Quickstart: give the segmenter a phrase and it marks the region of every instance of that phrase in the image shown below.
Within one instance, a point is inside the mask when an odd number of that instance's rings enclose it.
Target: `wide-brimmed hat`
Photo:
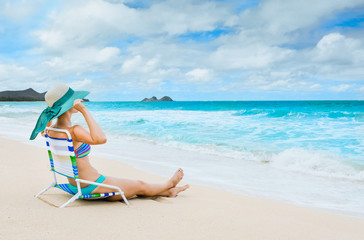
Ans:
[[[67,85],[63,84],[58,84],[48,91],[45,95],[45,100],[48,107],[44,110],[39,117],[34,129],[33,130],[29,140],[34,140],[39,133],[44,130],[48,122],[56,118],[64,113],[73,107],[74,100],[78,99],[82,99],[90,93],[87,91],[75,91]]]

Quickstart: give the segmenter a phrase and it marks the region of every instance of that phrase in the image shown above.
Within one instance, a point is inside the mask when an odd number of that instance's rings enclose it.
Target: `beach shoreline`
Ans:
[[[176,239],[221,239],[227,237],[231,239],[361,239],[364,234],[364,219],[342,215],[320,210],[269,200],[244,196],[208,187],[192,184],[190,189],[174,199],[160,197],[156,198],[137,198],[129,200],[132,206],[128,207],[122,202],[92,201],[78,200],[61,210],[55,207],[66,201],[71,196],[57,189],[52,189],[39,198],[33,197],[53,180],[48,167],[48,161],[45,149],[5,138],[0,135],[1,166],[0,183],[2,189],[8,197],[1,199],[1,213],[0,223],[2,226],[1,235],[5,239],[33,239],[35,235],[40,239],[62,239],[68,236],[71,231],[74,237],[83,237],[87,236],[107,238],[123,237],[127,239],[168,239],[172,236]],[[116,160],[91,156],[91,162],[101,173],[110,176],[121,176],[126,178],[139,179],[151,182],[160,182],[166,180],[166,178],[143,171]]]

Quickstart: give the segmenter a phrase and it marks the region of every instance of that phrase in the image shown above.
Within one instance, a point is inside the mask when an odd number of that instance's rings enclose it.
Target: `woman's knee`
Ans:
[[[146,193],[149,189],[148,188],[148,184],[145,182],[141,180],[137,180],[138,192],[137,190],[138,194],[142,194]]]

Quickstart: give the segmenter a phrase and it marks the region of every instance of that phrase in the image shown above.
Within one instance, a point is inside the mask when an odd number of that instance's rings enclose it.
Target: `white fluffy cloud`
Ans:
[[[76,81],[72,82],[68,85],[71,85],[69,86],[75,89],[84,89],[90,87],[93,81],[89,79],[85,78],[84,80],[80,81]]]
[[[2,84],[6,84],[6,82],[10,82],[14,85],[16,86],[20,86],[24,83],[21,81],[21,78],[33,78],[37,77],[37,72],[34,71],[28,68],[23,66],[19,66],[15,64],[4,64],[0,63],[0,81]],[[18,77],[14,79],[14,76]]]
[[[197,31],[207,31],[215,29],[217,25],[223,23],[231,14],[227,9],[213,2],[175,1],[165,1],[154,4],[149,9],[139,9],[129,8],[123,4],[99,0],[88,1],[86,0],[81,0],[76,2],[72,1],[60,11],[54,12],[50,15],[50,22],[45,29],[33,32],[39,39],[46,50],[53,52],[62,52],[73,47],[78,47],[86,45],[102,45],[117,38],[122,38],[130,35],[144,37],[153,36],[161,34],[174,35]]]
[[[363,48],[362,48],[360,40],[349,38],[339,33],[331,33],[324,36],[317,44],[313,51],[313,60],[320,62],[333,62],[339,64],[350,64],[362,60],[363,56],[362,54]]]
[[[125,60],[121,68],[121,72],[124,74],[137,73],[150,73],[154,71],[158,63],[158,58],[154,58],[146,60],[145,60],[139,55],[135,56],[132,57],[132,58]]]
[[[118,48],[112,47],[106,47],[101,49],[93,48],[78,48],[73,50],[66,53],[61,56],[52,57],[47,61],[44,62],[44,64],[51,68],[55,69],[54,71],[62,72],[66,73],[94,71],[101,68],[101,69],[106,70],[108,66],[118,60],[120,51]]]
[[[341,85],[331,87],[330,89],[336,92],[343,92],[347,90],[352,86],[348,84],[339,84]]]
[[[203,83],[207,82],[211,80],[212,76],[211,70],[207,69],[196,68],[186,73],[187,80],[190,81],[196,81],[199,83]]]
[[[35,0],[31,1],[21,0],[2,0],[0,4],[2,5],[0,8],[0,19],[3,18],[9,19],[18,23],[21,23],[26,20],[30,17],[40,8],[43,3],[44,5],[44,0]]]
[[[243,70],[254,69],[260,69],[269,67],[273,64],[286,58],[291,54],[291,50],[265,44],[261,42],[252,42],[249,37],[243,36],[245,37],[238,37],[238,39],[232,39],[228,40],[215,51],[211,55],[210,59],[212,64],[215,68],[230,69],[239,69]]]

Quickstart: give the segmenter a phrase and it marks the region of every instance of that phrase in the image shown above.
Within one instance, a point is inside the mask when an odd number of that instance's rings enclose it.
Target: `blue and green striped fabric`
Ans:
[[[79,199],[98,198],[104,198],[112,196],[114,196],[117,194],[114,192],[110,192],[112,193],[103,193],[97,194],[81,195],[80,194]],[[56,187],[72,195],[73,195],[77,194],[73,192],[72,191],[69,187],[69,184],[57,184]]]
[[[75,150],[75,155],[76,153],[77,158],[81,158],[85,157],[90,153],[91,149],[90,145],[88,144],[82,143],[82,145]]]
[[[55,138],[51,137],[46,134],[45,136],[46,140],[46,144],[48,149],[48,153],[51,167],[51,170],[57,173],[65,176],[71,178],[75,179],[79,178],[77,166],[76,157],[74,151],[72,139]]]
[[[56,184],[56,187],[72,195],[74,195],[77,193],[72,192],[70,188],[69,189],[68,184]]]

